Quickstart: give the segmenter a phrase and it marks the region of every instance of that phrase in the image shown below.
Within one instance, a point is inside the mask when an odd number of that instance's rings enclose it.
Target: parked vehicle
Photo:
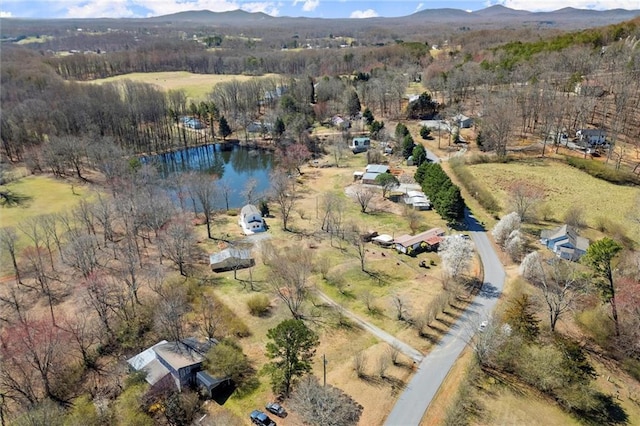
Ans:
[[[278,416],[279,417],[285,417],[287,413],[285,409],[279,403],[271,402],[265,406],[266,410],[273,414]]]
[[[276,426],[276,423],[271,419],[263,412],[259,410],[255,410],[251,412],[250,416],[252,423],[253,423],[260,426]]]

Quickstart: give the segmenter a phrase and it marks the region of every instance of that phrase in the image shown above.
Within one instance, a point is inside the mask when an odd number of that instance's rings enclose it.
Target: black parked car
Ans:
[[[266,414],[259,410],[255,410],[251,412],[250,417],[252,422],[257,425],[262,426],[276,426],[276,423],[267,416]]]

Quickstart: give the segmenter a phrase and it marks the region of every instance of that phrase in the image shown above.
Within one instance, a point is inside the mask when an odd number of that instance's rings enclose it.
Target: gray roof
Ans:
[[[577,230],[573,227],[569,225],[565,224],[553,229],[547,230],[543,230],[541,233],[541,238],[549,240],[562,239],[560,238],[566,237],[571,244],[576,248],[583,251],[587,250],[590,244],[588,239],[583,237],[579,236]]]
[[[389,166],[380,164],[370,164],[366,166],[366,172],[371,173],[385,173],[389,171]]]
[[[377,173],[367,172],[362,175],[362,180],[367,181],[375,181],[375,179],[382,173]]]
[[[248,260],[252,259],[250,250],[239,249],[233,248],[228,248],[222,251],[210,255],[210,265],[221,263],[233,258],[243,260]]]
[[[244,217],[249,214],[256,214],[260,215],[261,214],[257,207],[256,206],[251,204],[246,204],[241,210],[241,216]]]

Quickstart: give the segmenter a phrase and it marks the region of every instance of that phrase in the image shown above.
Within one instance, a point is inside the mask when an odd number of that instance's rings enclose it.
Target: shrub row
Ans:
[[[486,189],[483,185],[479,183],[465,166],[465,163],[461,160],[456,159],[449,161],[453,172],[465,188],[481,205],[485,210],[493,214],[497,214],[500,210],[500,206],[498,201],[491,192]]]
[[[595,160],[572,157],[566,157],[567,164],[583,171],[594,177],[607,181],[614,184],[623,185],[640,185],[640,177],[632,173],[614,169],[601,162]]]

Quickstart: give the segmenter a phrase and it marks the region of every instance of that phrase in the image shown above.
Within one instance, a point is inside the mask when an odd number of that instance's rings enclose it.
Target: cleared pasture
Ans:
[[[196,74],[184,71],[173,71],[171,72],[133,73],[89,81],[93,84],[101,84],[128,80],[155,85],[164,91],[177,90],[183,89],[189,99],[194,101],[204,100],[215,85],[235,80],[242,81],[246,81],[257,78],[263,79],[270,78],[281,78],[276,74],[270,74],[258,77],[245,75]]]
[[[544,201],[550,213],[549,219],[556,222],[562,222],[567,211],[576,206],[583,211],[584,219],[589,227],[596,228],[599,221],[605,218],[626,228],[630,237],[636,240],[640,237],[640,229],[630,223],[628,216],[632,209],[634,201],[640,193],[640,189],[636,187],[615,185],[593,177],[577,169],[556,161],[546,160],[531,160],[524,162],[496,163],[478,164],[467,166],[476,179],[489,189],[500,202],[503,214],[509,212],[509,187],[517,181],[523,181],[544,188]]]

